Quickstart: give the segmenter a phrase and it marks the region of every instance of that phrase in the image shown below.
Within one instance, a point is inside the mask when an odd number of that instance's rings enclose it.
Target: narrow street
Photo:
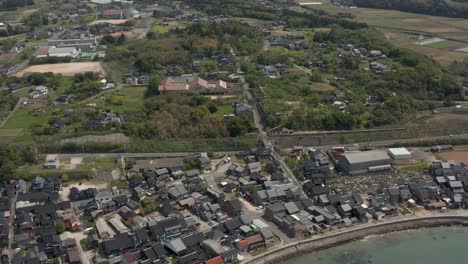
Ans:
[[[8,224],[8,245],[9,259],[9,263],[11,263],[13,255],[14,249],[12,248],[13,244],[14,234],[14,229],[13,224],[16,213],[16,199],[17,201],[16,195],[13,195],[11,198],[10,213],[10,221]]]
[[[306,197],[301,184],[296,178],[293,173],[289,168],[284,162],[280,155],[276,151],[273,142],[269,138],[265,132],[265,127],[266,129],[265,123],[260,114],[258,108],[257,104],[254,105],[253,114],[254,124],[258,131],[258,134],[262,141],[265,147],[272,149],[273,157],[279,162],[282,169],[286,176],[291,179],[291,180],[300,190],[302,195]],[[245,80],[245,76],[241,76],[240,81],[246,95],[249,100],[256,101],[256,99],[252,93],[248,84]],[[240,60],[241,59],[237,58],[238,71],[240,71]]]

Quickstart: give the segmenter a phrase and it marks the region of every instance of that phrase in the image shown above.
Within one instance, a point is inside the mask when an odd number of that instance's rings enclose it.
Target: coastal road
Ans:
[[[296,253],[307,253],[307,251],[301,252],[296,251],[298,246],[301,246],[301,250],[308,247],[304,245],[310,244],[309,250],[313,249],[318,250],[361,239],[371,234],[385,233],[395,231],[401,231],[407,229],[413,229],[428,226],[427,227],[444,225],[465,224],[468,222],[468,211],[461,209],[459,210],[450,210],[446,212],[428,211],[421,215],[403,216],[389,218],[385,218],[381,221],[371,221],[367,223],[346,228],[328,231],[322,234],[316,235],[311,238],[286,244],[281,247],[268,250],[268,251],[246,259],[243,263],[251,264],[274,262],[274,260],[285,259],[290,253],[292,258],[298,255]],[[391,224],[395,227],[376,231],[380,227],[384,227]],[[324,244],[327,238],[333,239]],[[285,250],[283,254],[280,253],[281,250]],[[405,228],[400,226],[406,224]],[[412,226],[410,221],[414,221]],[[312,244],[318,242],[314,245]]]
[[[248,215],[253,219],[259,219],[269,225],[270,229],[274,235],[278,237],[279,238],[281,242],[279,246],[281,246],[285,244],[287,244],[293,241],[283,232],[278,228],[276,224],[270,222],[263,218],[264,210],[265,209],[259,209],[243,199],[243,198],[239,197],[237,198],[241,201],[243,213],[244,213]]]

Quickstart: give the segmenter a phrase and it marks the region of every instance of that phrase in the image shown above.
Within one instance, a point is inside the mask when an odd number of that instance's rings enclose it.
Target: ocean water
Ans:
[[[391,233],[378,236],[369,237],[362,240],[320,251],[296,257],[283,262],[280,264],[420,264],[455,264],[468,263],[468,227],[439,227],[435,228],[427,228]]]

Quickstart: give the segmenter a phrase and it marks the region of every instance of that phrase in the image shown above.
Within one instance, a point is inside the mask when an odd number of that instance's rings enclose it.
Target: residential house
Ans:
[[[237,199],[231,199],[226,201],[225,201],[222,206],[223,211],[230,217],[236,217],[240,215],[242,210],[242,207],[240,203]]]
[[[38,86],[30,93],[29,94],[29,98],[31,99],[35,99],[45,95],[48,94],[48,88],[44,86],[40,85],[42,86]]]

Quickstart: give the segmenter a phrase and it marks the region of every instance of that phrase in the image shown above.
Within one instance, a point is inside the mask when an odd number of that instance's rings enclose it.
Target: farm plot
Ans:
[[[454,160],[458,162],[462,162],[466,164],[468,163],[468,148],[464,148],[466,149],[457,149],[454,151],[445,152],[437,154],[437,157],[442,160]]]

